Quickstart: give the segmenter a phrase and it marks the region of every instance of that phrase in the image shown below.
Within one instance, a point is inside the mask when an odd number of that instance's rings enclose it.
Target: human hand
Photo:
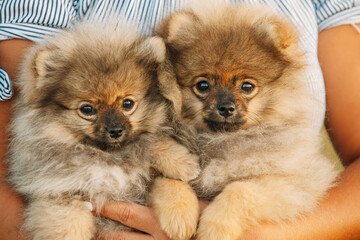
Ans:
[[[140,205],[123,202],[107,202],[99,212],[99,215],[119,222],[125,225],[145,233],[125,231],[112,232],[101,236],[101,239],[111,239],[132,240],[171,240],[162,229],[151,208]],[[250,240],[261,239],[263,240],[268,239],[270,240],[279,237],[281,233],[284,229],[279,225],[272,223],[266,223],[249,228],[243,235],[241,239],[252,239]],[[208,201],[200,200],[199,205],[201,213],[206,208],[209,203]],[[93,209],[92,212],[97,212],[97,209]],[[194,237],[190,240],[194,240]]]
[[[153,212],[150,208],[140,205],[123,202],[106,202],[100,211],[97,209],[93,209],[93,212],[99,212],[99,215],[119,222],[125,225],[138,230],[145,233],[129,231],[122,231],[110,232],[107,234],[101,236],[101,239],[105,239],[140,240],[170,240],[162,230]]]
[[[101,210],[93,209],[92,212],[99,212],[99,215],[119,222],[127,226],[131,227],[145,233],[122,231],[118,231],[114,233],[109,233],[106,235],[101,236],[101,239],[107,239],[110,235],[113,239],[130,240],[170,240],[170,239],[161,228],[151,208],[140,205],[122,202],[109,202],[104,204]],[[208,204],[207,201],[200,200],[199,204],[201,212]]]

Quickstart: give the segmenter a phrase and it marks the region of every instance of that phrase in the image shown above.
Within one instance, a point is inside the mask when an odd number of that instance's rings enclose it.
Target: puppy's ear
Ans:
[[[161,64],[158,72],[159,86],[161,93],[166,99],[170,101],[174,109],[173,109],[175,113],[179,116],[180,116],[182,107],[182,93],[178,84],[177,81],[175,74],[173,70],[174,68],[168,58],[163,64]]]
[[[39,86],[42,84],[41,78],[42,79],[44,79],[45,75],[46,75],[50,59],[50,57],[51,53],[49,49],[40,49],[40,50],[36,52],[35,57],[33,63],[33,68],[32,68],[37,81],[36,85]]]
[[[153,37],[149,37],[142,41],[136,50],[136,55],[140,60],[140,62],[145,63],[149,68],[154,67],[158,74],[158,81],[160,90],[163,96],[170,101],[173,105],[177,112],[181,106],[181,93],[178,85],[176,79],[172,66],[170,62],[166,57],[166,48],[164,40],[160,37],[155,36]]]
[[[168,49],[169,50],[174,50],[179,51],[187,46],[191,45],[195,41],[196,37],[196,27],[199,22],[199,20],[195,14],[191,12],[178,12],[171,15],[162,22],[155,30],[155,34],[163,38]],[[182,92],[177,82],[176,76],[174,72],[174,68],[168,56],[163,64],[161,64],[159,72],[159,84],[162,94],[165,98],[171,102],[174,109],[174,112],[180,116],[182,107]]]
[[[294,29],[296,28],[286,21],[279,18],[275,16],[272,16],[265,19],[267,20],[262,23],[263,27],[267,33],[270,37],[271,40],[277,49],[283,52],[286,52],[297,48],[298,42],[298,36],[295,30]]]
[[[148,65],[159,64],[163,62],[164,62],[166,54],[166,49],[165,44],[162,38],[155,36],[153,37],[149,37],[142,41],[138,46],[135,51],[135,55],[139,58],[141,63],[142,62]]]
[[[29,103],[33,103],[37,101],[41,98],[42,90],[47,82],[47,75],[51,68],[53,59],[54,49],[48,47],[41,46],[43,47],[33,47],[28,53],[23,63],[22,67],[22,71],[20,75],[19,82],[21,92],[25,102]]]
[[[179,12],[171,15],[166,19],[160,25],[155,31],[156,34],[164,38],[166,43],[172,48],[177,50],[181,50],[182,48],[187,46],[195,41],[196,37],[196,27],[199,22],[198,17],[194,13],[187,11],[189,12]]]

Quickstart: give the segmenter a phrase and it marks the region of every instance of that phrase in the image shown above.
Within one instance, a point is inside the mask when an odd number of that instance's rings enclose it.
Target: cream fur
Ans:
[[[194,192],[189,185],[184,182],[160,177],[155,180],[151,191],[148,197],[151,202],[151,205],[154,210],[155,215],[159,217],[159,222],[165,232],[167,232],[169,237],[174,240],[190,239],[196,230],[197,222],[198,222],[199,210],[198,200]]]
[[[297,35],[290,23],[262,8],[216,2],[212,4],[207,1],[195,1],[194,6],[186,10],[173,14],[160,25],[156,32],[165,39],[169,57],[165,63],[174,68],[172,73],[167,74],[168,78],[162,80],[161,84],[178,84],[181,94],[165,96],[173,103],[175,109],[180,106],[179,121],[187,128],[193,129],[184,134],[191,142],[196,141],[195,148],[190,144],[184,144],[197,152],[200,157],[201,172],[199,177],[189,182],[198,197],[212,201],[202,214],[195,237],[201,240],[238,240],[245,229],[261,221],[270,221],[281,222],[311,211],[315,208],[319,200],[326,196],[326,191],[334,185],[337,174],[330,160],[323,156],[320,151],[320,136],[314,130],[309,119],[312,106],[316,103],[302,80],[304,68],[303,55],[297,44]],[[215,74],[218,79],[235,73],[240,80],[242,74],[247,76],[254,82],[257,89],[252,96],[241,93],[235,102],[240,106],[237,114],[241,114],[245,121],[238,129],[230,131],[212,131],[206,121],[217,105],[207,99],[214,96],[211,89],[208,97],[199,98],[194,89],[194,80],[200,76],[207,78],[214,89],[221,88],[228,93],[239,86],[230,87],[231,83],[210,78]],[[176,239],[189,239],[195,224],[182,229],[185,215],[196,213],[197,204],[191,204],[193,196],[180,202],[176,193],[180,195],[191,195],[191,191],[179,184],[176,191],[164,189],[172,187],[165,182],[158,182],[151,191],[152,200],[158,202],[153,206],[163,228],[168,234]],[[185,212],[179,213],[173,211],[178,207]],[[186,209],[181,208],[182,204],[190,204]],[[235,91],[233,99],[240,94]],[[262,68],[265,64],[269,68]]]
[[[169,105],[160,94],[157,81],[159,64],[165,60],[165,46],[162,38],[143,36],[121,23],[107,24],[81,22],[71,30],[63,31],[42,43],[35,45],[28,53],[21,69],[18,84],[20,95],[16,102],[15,113],[11,126],[11,141],[9,153],[9,173],[8,180],[27,202],[24,228],[33,240],[89,240],[95,238],[95,233],[101,235],[103,231],[130,230],[130,228],[101,217],[96,217],[84,206],[83,201],[92,201],[99,212],[106,201],[123,201],[145,205],[145,197],[153,176],[159,175],[160,169],[165,176],[189,180],[197,176],[199,172],[198,157],[190,153],[186,148],[177,146],[176,142],[167,143],[168,136]],[[174,161],[164,156],[153,165],[153,153],[157,153],[157,147],[162,146],[161,141],[168,144],[166,149],[161,149],[162,153],[172,157],[175,150],[182,155]],[[115,138],[109,137],[107,127],[122,126],[122,136]],[[95,115],[87,115],[81,112],[81,107],[85,104],[90,104],[97,111]],[[122,104],[125,98],[134,102],[133,110],[125,110]],[[155,165],[157,171],[151,171]]]

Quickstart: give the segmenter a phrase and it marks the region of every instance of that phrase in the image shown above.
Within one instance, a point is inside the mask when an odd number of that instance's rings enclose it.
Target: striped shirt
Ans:
[[[154,26],[169,14],[186,6],[187,2],[193,0],[0,0],[0,40],[15,38],[27,39],[37,42],[61,29],[66,29],[71,27],[73,23],[81,19],[88,19],[95,16],[102,19],[111,11],[115,12],[117,16],[122,16],[131,21],[136,23],[140,31],[150,35]],[[360,0],[227,0],[234,3],[244,2],[253,5],[264,4],[291,20],[298,29],[300,36],[300,45],[306,53],[307,67],[305,82],[317,98],[319,104],[314,107],[314,126],[320,130],[325,113],[325,92],[323,78],[317,58],[317,41],[318,31],[343,24],[352,24],[360,22]],[[10,98],[12,94],[12,85],[6,72],[0,67],[0,100],[5,100]]]

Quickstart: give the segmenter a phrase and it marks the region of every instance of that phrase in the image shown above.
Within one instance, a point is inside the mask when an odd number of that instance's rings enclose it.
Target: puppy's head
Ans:
[[[22,100],[20,104],[32,114],[36,115],[45,136],[56,138],[60,141],[71,139],[106,150],[116,149],[135,139],[142,133],[156,131],[164,119],[164,104],[159,94],[157,80],[157,67],[165,59],[165,46],[161,38],[155,37],[146,38],[132,31],[119,26],[113,28],[93,25],[82,23],[73,30],[61,33],[46,42],[32,49],[25,62],[20,79],[20,87]]]
[[[173,14],[157,29],[157,33],[165,39],[169,54],[169,58],[173,65],[176,78],[182,93],[182,103],[176,103],[176,98],[173,104],[182,104],[182,117],[198,128],[203,130],[232,132],[263,124],[272,125],[279,125],[304,118],[302,108],[299,103],[307,91],[299,79],[302,75],[303,63],[302,55],[298,50],[296,34],[290,24],[263,9],[238,5],[219,4],[211,7],[202,6],[186,11]]]

